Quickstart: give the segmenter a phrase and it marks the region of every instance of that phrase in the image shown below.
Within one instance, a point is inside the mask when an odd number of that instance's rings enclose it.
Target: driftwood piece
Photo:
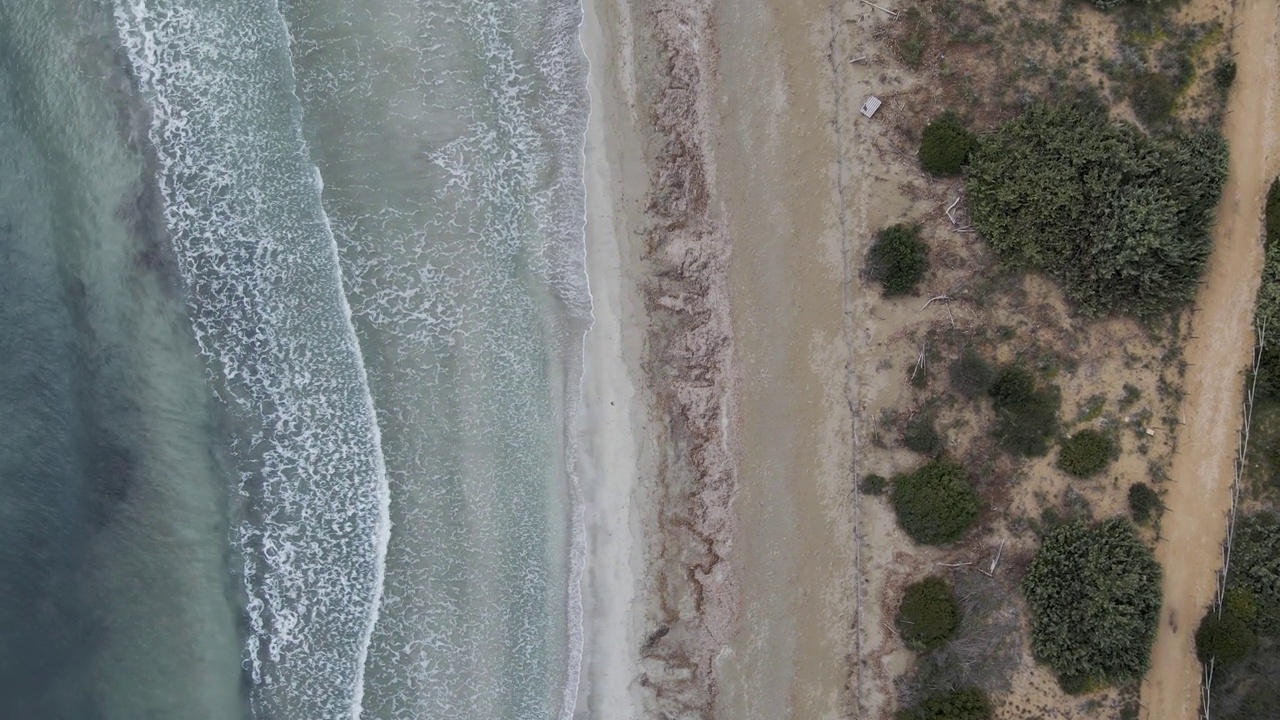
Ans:
[[[882,11],[890,15],[891,17],[896,18],[898,17],[898,12],[881,6],[871,2],[868,0],[860,0],[865,4]]]

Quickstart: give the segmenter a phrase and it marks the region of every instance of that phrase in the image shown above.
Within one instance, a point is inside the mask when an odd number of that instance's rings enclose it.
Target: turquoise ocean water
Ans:
[[[589,301],[583,259],[582,142],[586,119],[586,65],[576,38],[581,7],[562,0],[2,0],[0,10],[0,395],[0,718],[556,718],[571,713],[578,667],[581,528],[569,463]]]

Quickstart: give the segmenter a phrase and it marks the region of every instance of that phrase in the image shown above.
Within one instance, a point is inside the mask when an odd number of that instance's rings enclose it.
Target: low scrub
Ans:
[[[1226,91],[1233,85],[1237,75],[1237,64],[1235,60],[1228,56],[1219,59],[1214,68],[1213,73],[1213,77],[1215,85],[1219,90]]]
[[[1000,370],[989,389],[996,415],[993,433],[1001,448],[1014,455],[1029,457],[1039,457],[1048,454],[1050,438],[1056,433],[1061,402],[1060,392],[1056,386],[1039,387],[1029,372],[1019,366],[1006,366]]]
[[[1149,520],[1163,508],[1162,501],[1154,489],[1144,483],[1133,483],[1128,490],[1128,504],[1132,518],[1138,523],[1145,523]]]
[[[901,710],[896,715],[897,720],[988,720],[992,714],[991,705],[985,693],[975,688],[963,688],[946,693],[929,697],[913,707]]]
[[[944,441],[935,428],[933,418],[926,414],[919,414],[907,422],[903,435],[904,446],[913,451],[931,457],[939,455],[944,450]]]
[[[928,247],[920,237],[917,225],[896,224],[880,231],[867,256],[867,273],[870,278],[881,284],[885,296],[905,295],[913,291],[928,269]]]
[[[896,616],[897,631],[907,647],[918,652],[931,651],[941,646],[954,635],[960,623],[960,610],[951,587],[940,577],[929,577],[906,588]]]
[[[860,492],[865,495],[878,496],[884,494],[888,485],[888,480],[882,476],[877,474],[869,474],[863,478],[859,486]]]
[[[1062,470],[1075,477],[1084,478],[1092,477],[1103,470],[1111,461],[1115,452],[1114,444],[1109,437],[1095,430],[1087,429],[1076,433],[1063,443],[1060,451],[1058,465]]]
[[[1080,692],[1106,684],[1126,684],[1139,681],[1148,669],[1161,603],[1161,568],[1130,522],[1116,519],[1092,526],[1077,522],[1066,523],[1049,533],[1035,556],[1021,585],[1032,615],[1032,648],[1037,659],[1052,667],[1065,691]]]
[[[892,500],[899,525],[916,542],[928,545],[939,545],[953,542],[963,536],[977,519],[980,510],[979,497],[969,481],[967,471],[960,465],[945,460],[936,460],[926,464],[909,474],[898,475],[893,479]]]
[[[996,377],[995,369],[973,347],[966,347],[961,354],[950,366],[950,377],[952,389],[967,399],[972,399],[986,394],[990,389]]]
[[[1125,5],[1150,6],[1160,4],[1163,0],[1092,0],[1093,4],[1100,9],[1107,10]]]

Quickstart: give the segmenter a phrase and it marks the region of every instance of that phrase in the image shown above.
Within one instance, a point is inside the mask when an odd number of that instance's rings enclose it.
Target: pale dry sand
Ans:
[[[1199,716],[1201,668],[1194,651],[1194,632],[1216,589],[1215,571],[1219,569],[1240,423],[1245,371],[1253,349],[1253,303],[1262,261],[1261,222],[1265,193],[1280,164],[1280,136],[1276,124],[1277,99],[1280,94],[1280,67],[1277,56],[1280,40],[1280,19],[1275,0],[1240,0],[1235,7],[1233,49],[1238,52],[1239,70],[1224,131],[1231,145],[1230,173],[1217,218],[1214,249],[1192,326],[1196,335],[1187,344],[1186,398],[1178,454],[1174,461],[1161,542],[1156,553],[1164,568],[1164,605],[1151,668],[1142,689],[1144,717],[1150,720],[1191,720]]]

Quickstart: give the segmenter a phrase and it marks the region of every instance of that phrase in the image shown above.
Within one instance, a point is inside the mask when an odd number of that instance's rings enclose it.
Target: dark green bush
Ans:
[[[903,433],[903,440],[906,447],[915,452],[932,457],[941,453],[944,448],[943,440],[934,427],[933,419],[929,416],[924,414],[919,414],[908,421]]]
[[[1032,616],[1032,648],[1036,657],[1055,671],[1065,689],[1092,687],[1100,683],[1123,684],[1139,680],[1148,669],[1161,603],[1161,568],[1128,521],[1114,519],[1092,527],[1076,521],[1059,526],[1048,535],[1034,557],[1022,585]]]
[[[1064,675],[1060,674],[1056,677],[1062,690],[1069,695],[1080,695],[1086,693],[1090,688],[1090,679],[1084,675]]]
[[[997,256],[1008,265],[1045,271],[1059,282],[1069,300],[1085,315],[1117,313],[1150,317],[1187,303],[1193,296],[1211,247],[1209,228],[1226,174],[1227,147],[1220,134],[1210,131],[1153,140],[1132,125],[1110,122],[1105,112],[1075,106],[1036,107],[981,138],[968,163],[966,183],[969,215]]]
[[[1128,490],[1128,503],[1131,515],[1136,523],[1145,523],[1150,519],[1153,513],[1158,512],[1162,507],[1162,502],[1156,491],[1144,483],[1133,483]]]
[[[911,293],[928,269],[927,246],[919,235],[919,227],[911,225],[897,224],[880,231],[867,256],[867,272],[869,277],[881,284],[885,297]]]
[[[960,622],[960,610],[951,587],[940,577],[930,577],[907,587],[897,612],[896,621],[897,630],[907,647],[918,652],[931,651],[941,646],[955,634]]]
[[[1224,594],[1224,612],[1229,612],[1242,620],[1251,627],[1258,621],[1260,607],[1256,595],[1248,589],[1238,587],[1227,590]]]
[[[988,698],[984,692],[975,688],[963,688],[944,694],[929,697],[913,707],[901,710],[896,714],[897,720],[989,720],[992,712]]]
[[[1240,518],[1235,527],[1227,594],[1246,592],[1254,599],[1257,617],[1254,626],[1259,635],[1270,637],[1280,636],[1280,523],[1275,516],[1268,514],[1256,514]]]
[[[1264,214],[1265,220],[1266,239],[1269,244],[1280,240],[1280,179],[1275,179],[1269,188],[1265,204]]]
[[[1061,469],[1071,475],[1082,478],[1091,477],[1105,468],[1111,461],[1115,449],[1111,438],[1095,430],[1087,429],[1076,433],[1064,442],[1060,451],[1058,464]]]
[[[859,485],[859,489],[862,494],[867,495],[878,496],[883,494],[887,488],[888,484],[888,480],[882,476],[875,474],[867,474]]]
[[[1195,634],[1195,641],[1197,656],[1203,664],[1213,659],[1218,667],[1228,667],[1237,663],[1250,655],[1257,646],[1257,636],[1244,619],[1224,608],[1221,615],[1211,608],[1202,619]]]
[[[1001,447],[1011,454],[1029,457],[1045,456],[1049,449],[1049,439],[1056,433],[1061,399],[1057,386],[1038,388],[1032,376],[1020,366],[1006,366],[999,371],[989,391],[997,417],[992,431]]]
[[[940,460],[927,463],[912,473],[895,476],[892,485],[892,500],[899,524],[912,539],[921,544],[938,545],[952,542],[960,538],[973,525],[979,514],[979,500],[976,492],[969,482],[967,471],[958,464]]]
[[[1237,65],[1234,59],[1228,57],[1220,58],[1215,66],[1213,73],[1214,83],[1219,89],[1224,91],[1229,89],[1233,84],[1237,74]]]
[[[1265,242],[1264,263],[1262,278],[1256,297],[1256,322],[1269,328],[1268,335],[1274,339],[1274,328],[1280,328],[1280,178],[1273,181],[1267,194],[1264,211]],[[1264,399],[1280,401],[1280,343],[1267,341],[1262,352],[1262,360],[1257,379],[1258,394]],[[1275,454],[1276,450],[1272,449],[1270,454]]]
[[[1136,116],[1146,125],[1150,126],[1168,121],[1172,115],[1178,94],[1178,88],[1171,77],[1159,72],[1147,72],[1139,75],[1130,81],[1127,94]]]
[[[965,398],[971,399],[987,393],[995,379],[995,370],[973,347],[966,347],[961,354],[950,366],[951,385],[954,390]]]
[[[921,163],[925,171],[938,176],[949,176],[959,174],[977,143],[976,137],[966,129],[958,116],[951,112],[947,112],[931,121],[923,130],[919,155]]]

